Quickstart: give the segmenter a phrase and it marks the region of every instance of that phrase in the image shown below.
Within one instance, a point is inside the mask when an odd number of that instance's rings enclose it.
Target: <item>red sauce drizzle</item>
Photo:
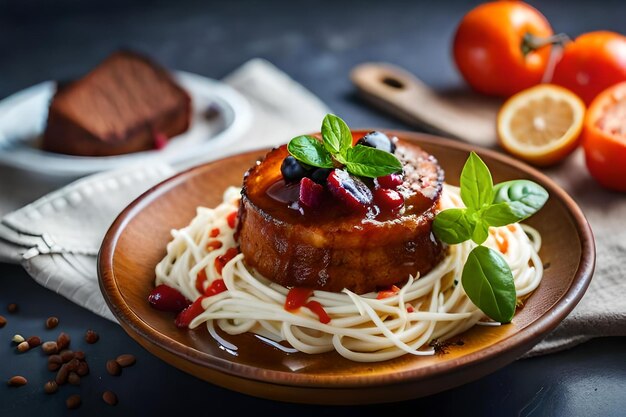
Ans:
[[[197,299],[190,305],[178,314],[175,320],[175,325],[179,328],[188,328],[191,321],[200,314],[204,311],[204,310],[201,304],[202,301],[205,297],[202,296]]]
[[[494,238],[495,236],[496,243],[501,253],[506,254],[508,250],[508,241],[500,232],[496,232]]]
[[[320,303],[312,300],[313,301],[308,301],[304,306],[311,310],[312,312],[318,316],[320,322],[324,324],[325,324],[329,323],[331,319],[330,318]]]
[[[226,254],[221,255],[216,258],[214,263],[217,273],[221,275],[223,269],[226,264],[227,263],[235,257],[239,252],[237,248],[230,248],[224,253]]]
[[[284,307],[286,311],[292,311],[296,310],[305,305],[306,301],[312,294],[314,290],[309,288],[293,287],[295,288],[290,289],[287,295]]]
[[[219,228],[215,228],[210,231],[209,237],[213,238],[217,237],[220,233],[220,229]]]
[[[201,269],[198,273],[196,278],[195,287],[198,291],[198,292],[203,293],[204,291],[204,283],[207,279],[207,277],[205,269]]]
[[[392,296],[396,294],[400,291],[400,288],[394,285],[391,286],[382,290],[378,292],[377,299],[381,300]]]
[[[221,248],[223,244],[222,243],[221,241],[217,240],[212,240],[207,243],[206,248],[207,251],[210,251]]]
[[[238,212],[236,211],[234,211],[227,216],[227,222],[230,228],[234,229],[236,225],[236,223]]]
[[[218,294],[227,290],[227,288],[223,279],[215,279],[211,284],[206,290],[204,293],[205,298],[206,297],[211,296]]]

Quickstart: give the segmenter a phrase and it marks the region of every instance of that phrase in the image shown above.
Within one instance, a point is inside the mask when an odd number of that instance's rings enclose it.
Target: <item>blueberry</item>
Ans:
[[[324,168],[319,168],[315,170],[310,174],[310,178],[316,183],[321,185],[325,185],[328,177],[332,169]]]
[[[396,145],[390,140],[388,136],[381,132],[374,131],[368,133],[357,142],[357,145],[361,145],[375,148],[391,153],[395,153]]]
[[[308,172],[307,168],[300,163],[297,159],[292,156],[287,156],[283,161],[281,165],[281,172],[286,182],[299,182],[302,178],[306,176]]]

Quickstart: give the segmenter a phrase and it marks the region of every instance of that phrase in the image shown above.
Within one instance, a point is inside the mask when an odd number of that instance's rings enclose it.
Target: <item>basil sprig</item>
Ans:
[[[321,141],[311,136],[298,136],[290,141],[287,148],[290,154],[304,164],[322,168],[333,168],[337,166],[345,166],[348,172],[356,176],[375,178],[402,171],[402,164],[393,154],[374,148],[361,145],[352,146],[352,135],[350,129],[342,119],[329,113],[323,120],[321,131],[322,137]]]
[[[437,214],[433,223],[433,231],[440,240],[449,244],[456,244],[472,239],[478,246],[471,251],[462,271],[462,285],[470,300],[488,316],[497,321],[504,323],[510,322],[515,312],[516,294],[512,273],[508,264],[501,254],[482,245],[488,237],[489,227],[498,227],[521,221],[536,213],[544,205],[548,198],[548,193],[543,187],[529,180],[516,180],[500,183],[494,186],[489,170],[477,154],[472,152],[465,164],[460,177],[460,195],[467,208],[456,208],[444,210]]]

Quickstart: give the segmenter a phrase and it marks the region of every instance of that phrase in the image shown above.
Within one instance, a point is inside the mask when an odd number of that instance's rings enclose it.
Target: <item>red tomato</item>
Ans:
[[[617,191],[626,192],[626,81],[610,87],[598,95],[592,102],[586,114],[582,137],[582,142],[585,153],[586,163],[590,173],[602,186]]]
[[[563,55],[555,67],[552,82],[565,87],[579,95],[587,105],[601,92],[610,86],[626,80],[626,37],[616,33],[605,31],[585,33],[565,46]]]
[[[477,91],[481,93],[507,97],[541,82],[550,56],[550,46],[538,47],[535,42],[553,36],[553,31],[546,18],[537,10],[524,2],[500,1],[483,4],[470,11],[462,20],[455,35],[453,49],[456,65],[467,82]]]

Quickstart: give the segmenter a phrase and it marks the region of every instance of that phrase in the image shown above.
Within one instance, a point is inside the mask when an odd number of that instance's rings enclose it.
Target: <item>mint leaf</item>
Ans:
[[[449,244],[457,244],[470,239],[474,227],[466,213],[466,209],[458,208],[453,208],[439,212],[433,222],[433,227],[432,229],[436,237],[442,241]]]
[[[485,164],[475,152],[471,153],[463,168],[460,179],[460,193],[463,201],[467,207],[478,210],[484,206],[493,203],[493,184],[491,175],[489,170]]]
[[[372,178],[379,177],[402,171],[402,163],[392,154],[375,148],[359,145],[355,145],[357,146],[348,148],[345,157],[345,165],[348,171],[354,175]]]
[[[290,154],[300,161],[308,165],[323,168],[333,168],[333,162],[330,153],[328,153],[320,141],[311,136],[298,136],[290,141],[287,147]]]
[[[494,188],[494,194],[493,203],[508,203],[511,209],[517,217],[516,221],[520,221],[531,216],[543,207],[549,196],[548,192],[544,188],[532,181],[528,180],[514,180],[497,184]]]
[[[321,130],[323,138],[324,146],[329,153],[336,154],[346,155],[346,151],[352,146],[352,135],[350,130],[346,123],[340,118],[331,114],[327,114],[323,121]]]
[[[515,312],[516,302],[516,292],[512,273],[505,259],[495,251],[484,246],[478,246],[470,252],[462,272],[462,284],[465,291],[472,302],[489,317],[504,324],[510,322]]]

